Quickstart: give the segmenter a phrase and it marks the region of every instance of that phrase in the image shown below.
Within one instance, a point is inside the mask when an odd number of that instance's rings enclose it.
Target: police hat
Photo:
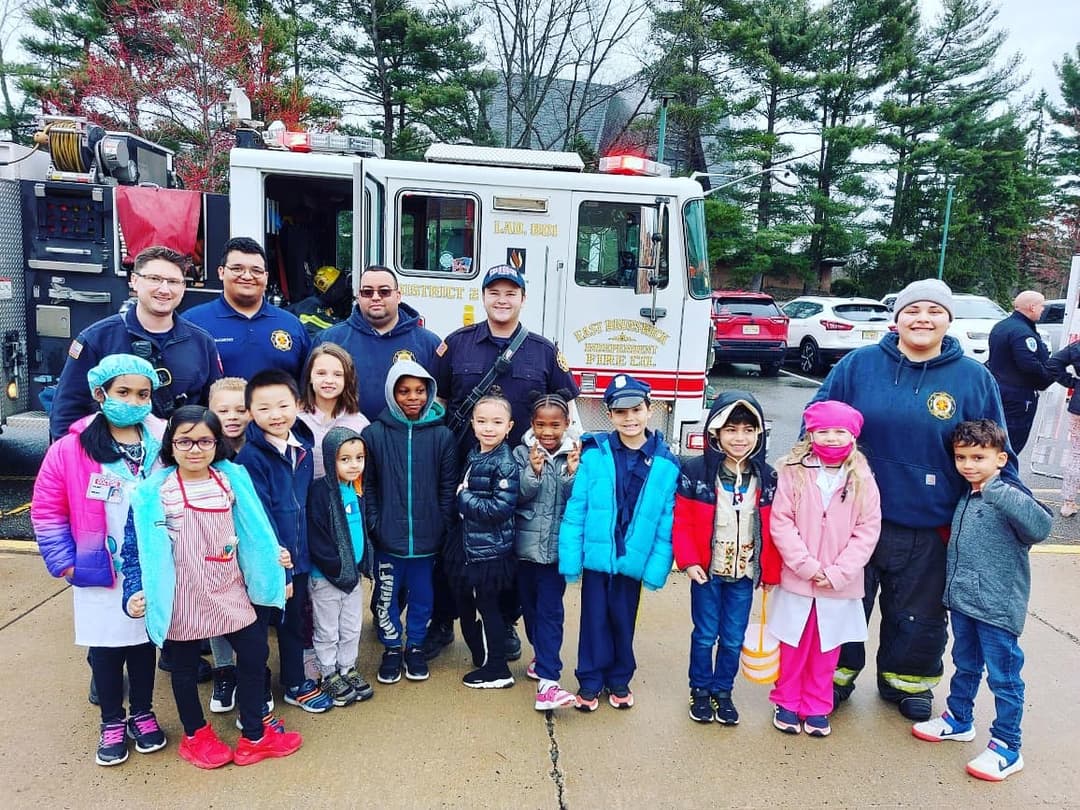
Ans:
[[[604,394],[604,402],[608,409],[621,409],[632,408],[643,402],[648,402],[651,388],[648,384],[629,375],[619,374],[614,377],[607,387]]]
[[[524,291],[526,287],[524,275],[518,270],[509,265],[504,264],[491,267],[485,274],[482,284],[482,289],[486,289],[491,284],[495,282],[504,280],[509,281],[517,285]]]

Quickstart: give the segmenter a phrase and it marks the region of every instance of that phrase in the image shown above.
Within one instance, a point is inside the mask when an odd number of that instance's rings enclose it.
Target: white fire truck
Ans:
[[[289,302],[310,295],[313,271],[328,264],[352,272],[355,289],[362,268],[377,263],[397,272],[405,300],[421,313],[427,326],[441,336],[484,317],[480,284],[487,267],[507,263],[523,271],[528,287],[522,321],[557,344],[580,385],[579,417],[585,430],[604,425],[601,394],[614,374],[627,371],[651,383],[655,404],[652,421],[683,453],[701,449],[701,436],[692,429],[702,420],[710,343],[710,295],[702,187],[687,178],[669,178],[667,168],[635,155],[603,158],[600,174],[585,173],[577,154],[435,144],[420,162],[383,159],[377,142],[357,137],[277,131],[272,137],[242,129],[230,157],[229,196],[200,196],[196,241],[213,269],[225,236],[226,207],[229,235],[254,237],[267,249],[274,299]],[[128,196],[124,178],[36,176],[0,180],[0,208],[9,242],[0,242],[0,332],[4,342],[2,372],[5,389],[0,416],[40,407],[40,395],[58,377],[69,342],[83,327],[115,311],[126,296],[125,246],[132,226],[111,214]],[[216,273],[193,269],[183,308],[205,301],[221,289]],[[23,234],[11,240],[13,218]]]

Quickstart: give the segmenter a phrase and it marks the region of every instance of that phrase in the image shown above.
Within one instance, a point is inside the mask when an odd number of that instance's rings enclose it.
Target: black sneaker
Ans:
[[[907,719],[917,722],[929,720],[933,712],[933,694],[928,690],[921,693],[904,697],[900,700],[898,705],[900,713]]]
[[[398,682],[401,678],[402,662],[403,656],[401,648],[388,648],[383,653],[382,660],[377,675],[378,682],[386,684],[390,684]]]
[[[424,643],[422,648],[425,659],[429,661],[437,657],[445,647],[453,643],[454,639],[453,623],[433,623],[429,625]]]
[[[712,699],[715,705],[715,711],[716,721],[722,725],[738,725],[739,721],[739,714],[730,696],[724,697],[713,695]]]
[[[505,648],[505,657],[508,662],[518,661],[522,655],[522,645],[514,623],[509,623],[506,625]]]
[[[418,647],[414,647],[407,650],[404,657],[404,666],[406,679],[417,681],[427,680],[429,677],[429,671],[426,659],[423,650]]]
[[[126,725],[124,720],[101,723],[99,742],[96,754],[96,763],[103,766],[111,766],[123,763],[128,757],[128,750],[126,738]]]
[[[481,689],[508,688],[514,686],[514,679],[508,667],[504,665],[499,669],[490,668],[486,665],[466,674],[461,680],[466,687]]]
[[[374,696],[374,691],[370,684],[361,676],[354,667],[342,676],[351,684],[356,692],[358,701],[362,702],[369,699]]]
[[[839,685],[834,683],[833,688],[834,709],[844,702],[848,700],[854,690],[854,683],[843,685]]]
[[[213,669],[213,693],[209,703],[210,712],[223,713],[231,711],[235,708],[236,678],[236,671],[235,666],[229,666]]]
[[[322,679],[321,684],[323,691],[330,696],[335,706],[344,707],[358,700],[358,696],[352,685],[341,674],[335,673]]]
[[[711,696],[707,689],[699,688],[692,688],[690,691],[690,704],[689,715],[692,720],[702,723],[712,723],[715,719],[715,714]]]
[[[134,741],[136,750],[142,754],[150,753],[166,746],[166,737],[159,725],[153,712],[147,711],[129,717],[126,724],[128,736]]]

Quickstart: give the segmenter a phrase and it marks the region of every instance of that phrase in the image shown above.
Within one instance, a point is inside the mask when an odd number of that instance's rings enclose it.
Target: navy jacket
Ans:
[[[401,359],[411,359],[431,373],[436,348],[440,345],[440,338],[434,333],[422,326],[417,311],[403,302],[399,307],[399,321],[387,334],[380,334],[365,320],[355,304],[348,320],[324,330],[315,341],[315,345],[322,343],[334,343],[345,349],[353,359],[357,373],[360,411],[373,423],[387,405],[382,386],[393,363]]]
[[[232,308],[225,300],[223,294],[213,300],[186,311],[185,316],[213,336],[225,375],[250,379],[258,372],[271,368],[283,369],[299,381],[304,364],[310,351],[311,342],[306,329],[296,316],[264,300],[261,308],[251,319]]]
[[[519,468],[508,443],[505,441],[488,453],[481,453],[478,448],[468,455],[466,485],[458,495],[458,505],[462,519],[463,547],[467,564],[504,558],[513,555],[515,532],[514,518],[519,494]]]
[[[169,333],[157,334],[147,332],[136,317],[136,306],[130,306],[125,313],[112,315],[89,326],[72,342],[56,391],[50,416],[50,435],[54,440],[66,435],[70,426],[79,419],[98,411],[87,383],[87,372],[106,356],[119,353],[134,354],[132,341],[149,341],[160,356],[160,361],[150,360],[159,367],[168,369],[173,383],[155,392],[153,414],[166,419],[179,404],[207,404],[210,385],[222,376],[221,364],[212,338],[203,330],[183,317],[174,314],[174,327]]]
[[[387,376],[385,387],[386,407],[374,422],[364,429],[361,436],[365,444],[364,497],[365,523],[368,535],[378,551],[402,557],[432,556],[442,550],[448,529],[454,524],[456,517],[454,502],[457,483],[457,461],[454,438],[443,422],[443,410],[435,401],[436,390],[434,380],[416,362],[404,360],[394,364]],[[428,382],[428,400],[418,419],[413,422],[407,419],[393,397],[394,386],[401,375],[418,377]]]
[[[1054,380],[1047,367],[1049,353],[1037,331],[1035,323],[1019,312],[1014,311],[1011,315],[994,325],[989,336],[989,355],[987,366],[1002,389],[1003,395],[1008,396],[1008,389],[1021,389],[1026,392],[1046,389]]]
[[[987,418],[1004,427],[1005,421],[997,384],[987,369],[977,361],[966,357],[957,339],[945,335],[939,356],[925,362],[911,362],[900,352],[898,334],[888,334],[877,344],[854,350],[838,361],[811,401],[840,400],[859,410],[865,419],[858,445],[867,457],[881,493],[882,516],[887,521],[915,529],[943,528],[950,525],[955,505],[970,487],[956,470],[950,436],[962,421]],[[1016,456],[1009,449],[1009,461],[1002,476],[1019,484]]]
[[[1074,393],[1068,403],[1068,413],[1080,415],[1080,394],[1075,392],[1080,388],[1080,339],[1064,347],[1053,355],[1048,362],[1048,369],[1056,382],[1067,388],[1073,389]],[[1067,369],[1072,366],[1072,373]]]
[[[304,423],[297,420],[292,429],[294,437],[302,444],[295,470],[290,462],[270,444],[264,433],[253,421],[249,423],[245,436],[246,440],[235,461],[246,469],[274,527],[279,545],[288,550],[292,558],[293,569],[286,569],[287,581],[292,582],[292,575],[308,573],[311,567],[308,544],[306,506],[313,475],[312,434]]]

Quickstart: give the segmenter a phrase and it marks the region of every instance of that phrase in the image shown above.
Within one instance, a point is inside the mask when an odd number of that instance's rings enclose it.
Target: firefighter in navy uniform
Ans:
[[[50,436],[55,440],[66,434],[73,423],[97,410],[87,383],[87,372],[108,354],[134,354],[148,360],[159,373],[159,386],[153,395],[153,414],[166,419],[177,407],[187,404],[207,404],[210,385],[223,375],[213,338],[203,330],[175,312],[186,290],[183,255],[164,247],[150,247],[140,252],[135,260],[130,282],[137,301],[125,311],[105,318],[84,329],[72,343],[54,395],[50,416]]]
[[[995,325],[989,335],[989,356],[987,365],[998,384],[1004,409],[1009,443],[1018,456],[1027,442],[1037,410],[1039,391],[1045,390],[1054,380],[1047,367],[1049,352],[1038,333],[1035,324],[1040,319],[1045,303],[1044,295],[1034,291],[1023,291],[1016,297],[1012,314]]]
[[[512,448],[517,446],[530,425],[532,396],[565,390],[574,398],[579,392],[565,359],[552,342],[542,336],[528,332],[519,322],[526,295],[524,274],[509,265],[499,265],[488,270],[482,282],[483,300],[487,318],[482,322],[461,328],[445,338],[436,350],[431,372],[436,381],[438,396],[447,406],[447,422],[458,438],[459,458],[463,463],[474,442],[470,421],[472,406],[478,398],[476,386],[486,381],[488,386],[497,385],[511,405],[513,425],[507,441]],[[436,604],[424,651],[432,658],[452,639],[452,609],[437,584]],[[503,614],[507,622],[507,659],[514,660],[520,656],[520,643],[513,626],[517,613],[515,593],[503,600]],[[505,352],[514,348],[509,363],[505,363]],[[517,342],[518,328],[524,330]],[[494,367],[497,374],[488,375]]]

